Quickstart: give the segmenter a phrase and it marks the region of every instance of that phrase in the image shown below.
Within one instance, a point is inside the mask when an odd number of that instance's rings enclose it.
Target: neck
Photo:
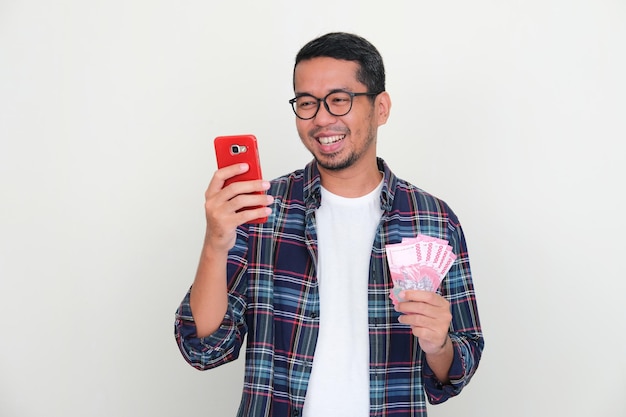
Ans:
[[[326,169],[318,166],[321,177],[321,183],[323,187],[332,193],[343,197],[350,198],[360,197],[367,194],[376,188],[379,184],[382,178],[382,173],[378,170],[378,166],[375,157],[373,162],[368,163],[367,166],[353,166],[339,171]]]

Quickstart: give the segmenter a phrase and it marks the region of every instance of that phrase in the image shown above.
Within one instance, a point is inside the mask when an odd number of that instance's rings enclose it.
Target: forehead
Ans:
[[[365,86],[357,80],[357,72],[360,66],[357,62],[325,57],[318,57],[311,59],[302,61],[297,64],[294,71],[294,89],[296,93],[300,93],[305,92],[315,94],[324,94],[329,91],[336,89],[341,89],[354,90]]]

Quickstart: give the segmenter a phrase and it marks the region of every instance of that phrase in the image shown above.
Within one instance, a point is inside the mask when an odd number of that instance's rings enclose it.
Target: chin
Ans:
[[[319,166],[327,170],[332,171],[340,171],[348,168],[352,166],[356,162],[356,158],[353,156],[343,160],[337,160],[330,158],[321,159],[314,155],[316,161]]]

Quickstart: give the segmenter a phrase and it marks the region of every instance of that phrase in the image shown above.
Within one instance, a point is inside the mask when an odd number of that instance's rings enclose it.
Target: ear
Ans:
[[[391,100],[388,92],[385,91],[377,96],[375,104],[376,109],[376,113],[378,121],[378,127],[386,123],[389,117],[391,106]]]

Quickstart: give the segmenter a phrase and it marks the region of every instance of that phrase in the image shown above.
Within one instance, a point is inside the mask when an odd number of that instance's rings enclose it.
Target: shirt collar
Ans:
[[[320,207],[321,199],[321,179],[319,170],[316,161],[314,160],[306,165],[304,169],[304,188],[303,195],[306,207],[314,210]],[[383,183],[381,191],[380,200],[381,209],[385,211],[390,211],[392,206],[397,182],[397,178],[389,168],[382,158],[377,158],[377,163],[379,171],[383,173]]]

